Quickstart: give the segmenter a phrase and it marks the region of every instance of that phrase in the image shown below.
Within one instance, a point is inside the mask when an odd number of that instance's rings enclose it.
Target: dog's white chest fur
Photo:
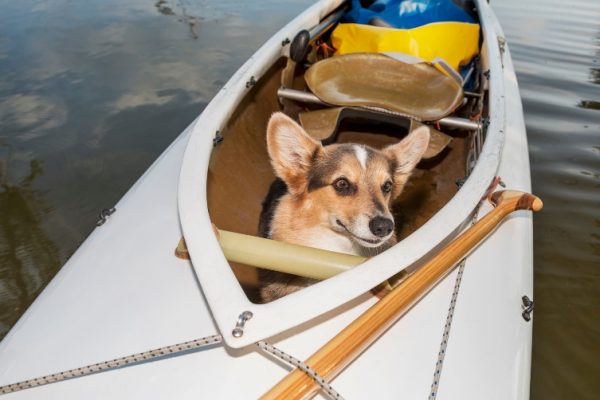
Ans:
[[[324,228],[315,228],[307,232],[306,239],[303,245],[322,249],[337,252],[359,255],[358,252],[353,243],[347,236],[334,232],[330,229]]]

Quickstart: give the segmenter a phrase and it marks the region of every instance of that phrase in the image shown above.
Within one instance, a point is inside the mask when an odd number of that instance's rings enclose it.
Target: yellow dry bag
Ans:
[[[337,55],[362,52],[382,53],[387,52],[398,52],[411,55],[430,62],[438,57],[443,59],[457,71],[461,65],[466,65],[479,51],[479,24],[456,22],[436,22],[410,29],[399,29],[358,24],[339,24],[332,33],[331,38]]]

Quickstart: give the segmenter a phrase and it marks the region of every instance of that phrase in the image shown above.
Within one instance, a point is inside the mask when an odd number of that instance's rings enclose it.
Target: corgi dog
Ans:
[[[280,111],[271,116],[267,129],[267,142],[268,152],[276,177],[262,205],[259,227],[260,235],[271,239],[338,252],[367,256],[376,255],[396,243],[395,224],[390,208],[392,203],[401,193],[411,173],[422,157],[429,144],[430,133],[428,127],[421,127],[413,131],[398,143],[379,150],[361,144],[333,144],[325,146],[307,134],[300,125]],[[264,285],[260,293],[263,301],[269,301],[307,286],[312,280],[278,272],[265,271],[260,274]]]

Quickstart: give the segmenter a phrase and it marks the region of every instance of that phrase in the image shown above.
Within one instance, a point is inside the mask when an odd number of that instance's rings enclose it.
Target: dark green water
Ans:
[[[94,227],[100,209],[113,205],[169,143],[189,124],[236,69],[268,37],[308,5],[311,1],[171,0],[95,0],[83,2],[22,0],[0,4],[0,338],[6,333],[39,292]],[[530,145],[534,191],[546,201],[544,211],[535,217],[535,302],[532,397],[536,399],[582,399],[600,398],[600,1],[491,0],[506,33],[519,78]]]
[[[265,0],[252,4],[243,1],[123,0],[66,1],[20,0],[15,2],[0,2],[0,197],[0,338],[4,336],[44,286],[93,229],[100,209],[113,206],[155,159],[198,114],[241,64],[271,35],[307,6],[308,1],[283,1]]]
[[[534,241],[535,269],[534,282],[535,310],[532,379],[532,397],[536,399],[600,399],[600,1],[515,0],[491,1],[505,31],[515,64],[523,101],[530,151],[533,191],[545,201],[545,208],[534,220]]]

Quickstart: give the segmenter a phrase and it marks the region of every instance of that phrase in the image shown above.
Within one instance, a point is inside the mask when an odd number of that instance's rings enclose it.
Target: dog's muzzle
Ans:
[[[359,236],[358,236],[351,231],[338,219],[336,219],[336,224],[344,229],[349,235],[362,242],[367,243],[370,245],[379,245],[383,242],[383,238],[386,236],[381,236],[381,239],[370,239]]]

